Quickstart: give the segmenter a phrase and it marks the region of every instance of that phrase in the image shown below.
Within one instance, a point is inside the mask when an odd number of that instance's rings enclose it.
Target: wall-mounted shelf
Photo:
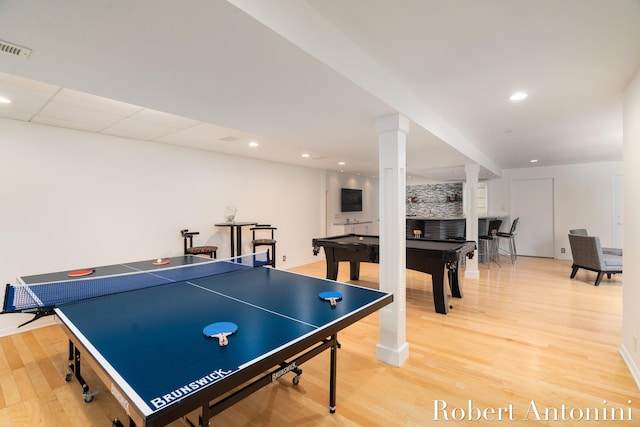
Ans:
[[[372,221],[347,221],[345,222],[333,223],[333,225],[350,225],[369,224],[374,222]]]

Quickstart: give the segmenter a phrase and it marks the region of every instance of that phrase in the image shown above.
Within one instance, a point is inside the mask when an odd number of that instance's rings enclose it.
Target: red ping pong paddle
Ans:
[[[212,324],[207,325],[203,330],[203,334],[207,337],[213,338],[217,338],[219,342],[219,346],[226,346],[228,343],[228,336],[233,334],[237,331],[238,327],[235,323],[229,322],[217,322]]]
[[[319,296],[322,300],[329,301],[332,307],[336,307],[338,301],[342,300],[342,295],[340,292],[328,291],[324,291],[319,294]]]
[[[153,261],[152,262],[153,265],[164,265],[169,263],[170,261],[169,259],[165,259],[159,258]]]
[[[94,273],[95,269],[91,268],[93,269],[83,269],[72,271],[68,273],[68,277],[80,277],[90,275]]]

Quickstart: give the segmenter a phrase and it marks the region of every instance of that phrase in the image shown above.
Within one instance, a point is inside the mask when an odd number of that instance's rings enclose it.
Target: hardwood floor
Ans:
[[[407,339],[410,345],[410,357],[399,369],[375,360],[375,349],[378,339],[378,314],[372,315],[340,333],[341,348],[338,353],[338,405],[336,414],[328,413],[328,352],[302,365],[304,372],[299,385],[293,386],[289,374],[213,418],[211,425],[230,426],[444,426],[487,425],[581,426],[640,425],[640,392],[618,352],[621,339],[622,275],[617,275],[593,287],[594,274],[581,270],[574,280],[569,279],[570,263],[566,261],[520,257],[514,267],[505,260],[502,268],[480,265],[481,279],[463,281],[464,299],[449,299],[454,308],[447,316],[433,311],[430,275],[407,270]],[[0,426],[109,426],[114,417],[124,418],[124,411],[89,369],[84,369],[86,379],[99,393],[91,403],[83,402],[78,382],[65,383],[67,340],[60,327],[50,327],[0,338]],[[359,285],[378,288],[378,265],[362,264]],[[292,270],[324,278],[324,260]],[[348,264],[342,263],[339,280],[348,281]],[[594,408],[598,410],[599,421],[587,421],[595,416]],[[185,426],[185,422],[179,419],[171,426]]]

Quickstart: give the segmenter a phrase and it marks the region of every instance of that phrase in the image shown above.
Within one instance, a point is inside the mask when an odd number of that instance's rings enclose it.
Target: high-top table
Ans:
[[[242,255],[242,227],[249,226],[253,226],[257,225],[257,222],[225,222],[213,224],[217,227],[229,227],[230,231],[230,257],[233,257]],[[234,236],[235,235],[236,240],[234,243]]]

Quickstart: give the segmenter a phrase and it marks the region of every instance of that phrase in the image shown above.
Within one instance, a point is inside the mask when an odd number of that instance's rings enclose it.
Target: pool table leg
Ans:
[[[360,266],[360,262],[358,261],[350,261],[350,280],[359,280]]]
[[[440,268],[436,268],[430,273],[432,277],[432,286],[434,298],[434,303],[436,313],[446,314],[448,311],[448,296],[444,286],[444,269],[445,271],[444,265]]]
[[[327,256],[326,263],[326,278],[330,280],[337,280],[338,273],[339,263],[328,257]],[[360,265],[360,261],[350,261],[350,280],[359,280]]]
[[[330,260],[327,256],[326,263],[326,278],[330,280],[337,280],[339,262],[334,261]]]
[[[458,263],[448,266],[448,273],[449,283],[451,291],[453,297],[458,298],[463,298],[462,291],[459,282],[458,267]]]

